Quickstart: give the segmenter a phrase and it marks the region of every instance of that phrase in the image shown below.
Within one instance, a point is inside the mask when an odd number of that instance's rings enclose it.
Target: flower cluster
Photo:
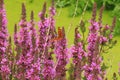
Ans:
[[[55,52],[57,60],[57,63],[55,67],[56,71],[56,79],[58,80],[61,79],[59,80],[64,80],[66,75],[66,70],[65,66],[67,65],[68,61],[68,53],[67,55],[68,51],[68,50],[66,46],[67,44],[67,39],[66,41],[64,26],[62,29],[62,33],[63,37],[58,41],[57,40],[56,44],[55,48],[56,46],[55,51]]]
[[[79,31],[79,27],[76,27],[75,30],[74,44],[69,49],[67,45],[67,40],[64,27],[60,28],[59,26],[58,29],[58,33],[55,26],[55,21],[54,17],[56,13],[55,7],[54,0],[52,0],[52,5],[49,9],[49,14],[47,17],[46,3],[44,3],[42,11],[38,14],[40,19],[38,23],[39,30],[35,29],[36,23],[34,20],[34,13],[32,10],[31,13],[30,21],[27,21],[26,16],[26,9],[24,3],[22,5],[22,12],[21,19],[18,25],[16,23],[14,29],[14,43],[12,46],[12,41],[11,37],[8,36],[6,14],[4,7],[3,0],[0,0],[0,80],[31,80],[67,80],[66,73],[70,71],[68,71],[67,64],[71,64],[70,67],[71,70],[70,73],[71,80],[82,80],[83,78],[86,80],[102,80],[106,77],[104,76],[106,71],[103,67],[106,64],[103,64],[103,60],[101,56],[106,51],[107,51],[112,47],[115,45],[116,41],[113,41],[113,35],[112,35],[116,20],[114,19],[111,27],[107,24],[104,26],[102,23],[102,14],[104,7],[100,8],[99,21],[95,20],[96,18],[96,9],[97,7],[95,3],[94,5],[92,17],[90,21],[91,25],[90,24],[88,36],[85,36],[84,33],[86,29],[84,22],[82,20],[80,26],[81,32]],[[113,76],[116,80],[116,73],[114,73]],[[20,29],[18,27],[19,25]]]
[[[4,7],[3,0],[0,0],[0,73],[1,79],[5,80],[10,78],[9,77],[11,73],[10,66],[9,68],[10,64],[10,60],[9,62],[7,52],[8,41],[8,37],[7,39],[8,35],[7,26],[6,13]]]
[[[81,36],[78,30],[78,28],[75,29],[75,34],[74,45],[71,49],[72,56],[73,60],[74,68],[74,79],[76,80],[81,78],[84,65],[86,64],[82,62],[84,62],[86,57],[87,57],[87,53],[84,51],[82,42],[80,42]]]

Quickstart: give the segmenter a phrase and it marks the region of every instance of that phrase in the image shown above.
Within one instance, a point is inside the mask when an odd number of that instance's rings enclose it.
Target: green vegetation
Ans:
[[[30,1],[24,0],[5,0],[5,5],[7,14],[8,22],[9,22],[8,25],[8,29],[10,34],[13,34],[14,30],[14,24],[19,22],[20,18],[21,10],[21,3],[24,2],[26,6],[27,10],[27,18],[28,20],[31,18],[29,18],[31,10],[34,10],[35,14],[35,20],[39,20],[38,16],[37,16],[39,12],[40,11],[41,11],[42,6],[44,2],[43,0],[35,0],[31,3],[28,2]],[[79,23],[80,21],[80,17],[81,17],[80,15],[74,18],[70,17],[69,18],[69,14],[68,9],[72,8],[70,6],[68,7],[62,8],[58,8],[57,10],[57,14],[55,18],[56,18],[56,27],[61,26],[59,27],[64,26],[66,31],[67,32],[69,26],[71,26],[69,33],[70,34],[67,34],[67,37],[69,41],[68,40],[68,45],[71,45],[73,43],[74,29]],[[119,36],[114,38],[118,41],[118,42],[116,46],[114,46],[114,48],[110,50],[110,52],[106,54],[104,54],[104,59],[106,64],[109,66],[107,75],[108,79],[109,80],[111,80],[112,76],[112,75],[114,72],[118,72],[118,64],[120,61],[120,56],[119,52],[120,46],[120,40]],[[106,23],[112,24],[112,16],[111,18],[112,11],[104,11],[103,14],[103,21],[104,25]],[[91,11],[87,11],[84,16],[84,20],[88,21],[89,18],[90,20],[91,15]],[[46,0],[46,2],[48,3],[48,7],[50,4],[50,0]],[[119,26],[120,26],[120,22],[119,21]],[[120,27],[119,28],[116,29],[120,29]],[[108,1],[110,0],[105,0]],[[88,23],[87,25],[89,25]]]

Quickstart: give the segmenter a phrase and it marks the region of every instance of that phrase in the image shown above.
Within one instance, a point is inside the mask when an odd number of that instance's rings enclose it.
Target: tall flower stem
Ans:
[[[44,61],[43,65],[44,67],[42,73],[43,71],[43,76],[45,80],[54,80],[55,76],[54,62],[52,56],[55,45],[54,42],[50,41],[54,38],[55,38],[55,22],[54,18],[55,12],[54,4],[54,0],[52,0],[52,5],[49,10],[50,14],[48,18],[47,18],[49,22],[50,23],[46,23],[48,24],[47,35],[46,33],[46,38],[45,42],[46,44],[44,48],[43,57],[44,55]]]
[[[67,47],[67,43],[65,33],[64,27],[62,27],[62,35],[63,35],[62,39],[56,41],[56,45],[55,52],[57,60],[57,64],[55,68],[56,72],[56,78],[55,76],[56,80],[66,80],[66,76],[65,78],[66,74],[66,68],[65,68],[67,64],[68,60],[68,54],[67,56],[68,51],[66,45]]]
[[[8,37],[7,24],[6,13],[4,7],[4,1],[2,0],[0,0],[0,78],[3,80],[8,80],[11,73],[10,66],[10,60],[9,62],[7,52],[8,42]]]
[[[85,64],[85,60],[87,56],[86,52],[84,51],[82,42],[80,42],[81,38],[81,36],[78,30],[78,28],[75,28],[75,32],[74,45],[71,49],[73,61],[74,69],[74,80],[81,80],[82,78],[82,76],[83,68]]]
[[[19,39],[19,45],[21,50],[19,58],[17,61],[17,67],[18,73],[17,74],[17,78],[20,79],[24,80],[29,79],[28,75],[27,75],[29,67],[33,59],[33,56],[31,54],[31,38],[29,34],[29,31],[27,30],[29,30],[27,25],[26,18],[26,11],[24,3],[22,5],[22,15],[21,20],[19,24],[21,27],[19,37],[20,41]]]

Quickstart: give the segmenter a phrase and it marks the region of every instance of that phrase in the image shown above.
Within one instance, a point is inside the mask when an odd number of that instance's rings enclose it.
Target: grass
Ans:
[[[14,24],[19,22],[21,14],[21,3],[24,2],[26,6],[27,10],[27,20],[31,19],[29,18],[31,10],[34,10],[35,16],[35,21],[38,21],[39,19],[38,14],[40,10],[41,12],[42,6],[44,2],[43,0],[34,0],[34,3],[29,3],[28,0],[5,0],[5,7],[7,12],[8,26],[8,30],[11,36],[13,34],[14,28]],[[67,34],[68,41],[68,45],[71,45],[73,42],[74,32],[74,28],[78,25],[80,20],[80,16],[76,17],[73,19],[69,17],[68,18],[69,11],[68,13],[68,8],[63,8],[61,9],[57,9],[57,12],[58,14],[60,10],[60,15],[57,14],[55,18],[56,18],[56,27],[61,26],[59,27],[64,26],[66,31],[67,31],[69,26],[70,26],[70,24],[72,25],[68,35]],[[120,44],[120,40],[119,36],[114,38],[117,40],[118,40],[118,42],[116,46],[114,46],[114,48],[110,50],[111,51],[107,54],[104,54],[104,59],[106,64],[107,64],[112,67],[109,67],[107,75],[108,79],[109,80],[111,80],[113,72],[118,72],[118,64],[120,61],[120,56],[119,52]],[[112,17],[110,16],[111,12],[112,11],[104,11],[103,16],[103,23],[105,24],[107,23],[111,25],[112,23]],[[85,20],[89,20],[91,16],[91,12],[87,11],[84,17]],[[48,3],[48,7],[50,4],[50,0],[46,0]],[[88,23],[87,25],[89,25]]]

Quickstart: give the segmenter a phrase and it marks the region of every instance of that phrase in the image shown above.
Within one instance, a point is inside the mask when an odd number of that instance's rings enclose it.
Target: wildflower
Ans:
[[[79,39],[81,39],[81,35],[79,33],[78,28],[75,29],[75,33],[74,46],[71,48],[72,52],[71,50],[73,60],[74,70],[74,79],[80,79],[82,75],[83,68],[85,64],[83,58],[85,59],[87,56],[86,52],[83,50],[83,46],[81,42],[79,42]]]
[[[57,60],[57,64],[55,68],[56,72],[56,79],[63,79],[61,80],[65,79],[66,74],[66,70],[65,66],[67,65],[68,59],[67,50],[66,45],[66,41],[65,34],[64,27],[62,28],[63,38],[62,39],[57,41],[56,44],[55,52]]]
[[[5,12],[3,0],[0,0],[0,75],[3,80],[9,79],[9,77],[11,73],[10,66],[7,53],[8,42],[7,39],[8,36],[7,25],[6,12]]]

